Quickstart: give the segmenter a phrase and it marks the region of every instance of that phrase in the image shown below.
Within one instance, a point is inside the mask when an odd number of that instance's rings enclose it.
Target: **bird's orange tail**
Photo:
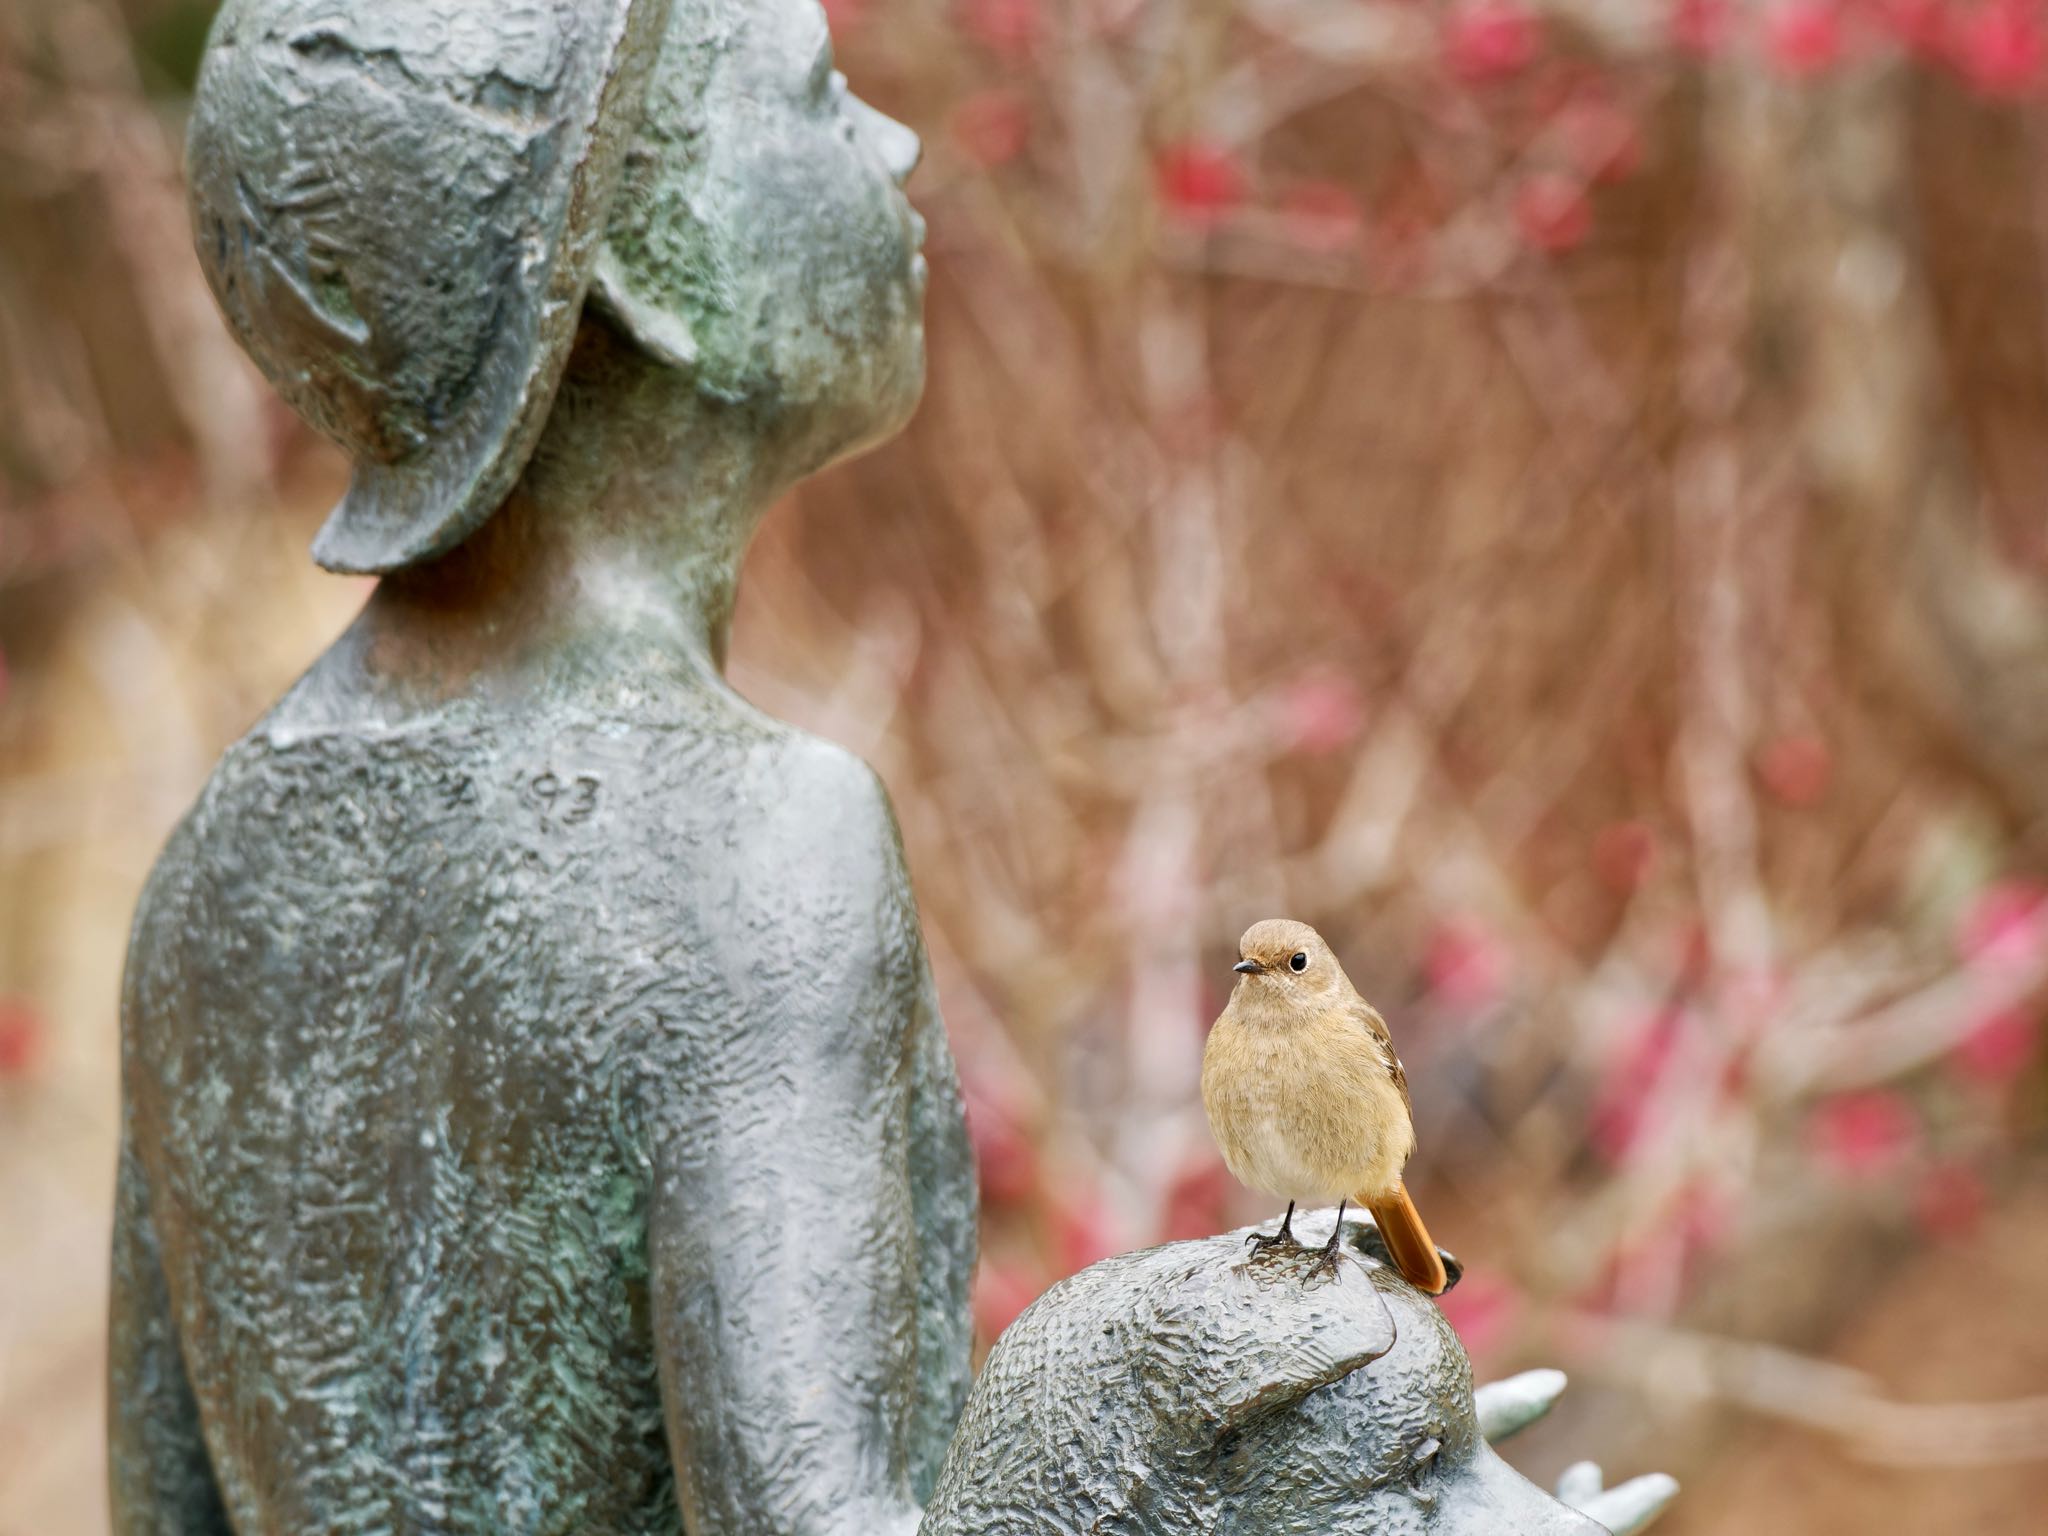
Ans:
[[[1442,1293],[1448,1285],[1447,1271],[1424,1223],[1403,1185],[1397,1183],[1392,1193],[1380,1200],[1362,1200],[1369,1210],[1400,1272],[1412,1284],[1433,1296]]]

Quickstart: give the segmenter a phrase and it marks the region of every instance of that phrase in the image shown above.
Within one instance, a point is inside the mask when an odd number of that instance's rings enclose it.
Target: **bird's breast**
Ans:
[[[1414,1143],[1407,1112],[1397,1087],[1368,1040],[1312,1027],[1274,1029],[1235,1022],[1227,1017],[1212,1032],[1205,1055],[1203,1081],[1205,1107],[1227,1167],[1241,1182],[1281,1198],[1316,1204],[1388,1191],[1399,1177]]]

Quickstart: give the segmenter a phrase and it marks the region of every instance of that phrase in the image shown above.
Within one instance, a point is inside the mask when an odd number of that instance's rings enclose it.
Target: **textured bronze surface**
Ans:
[[[1519,1476],[1488,1447],[1463,1347],[1433,1302],[1403,1279],[1371,1226],[1347,1221],[1336,1274],[1320,1274],[1314,1251],[1248,1257],[1245,1231],[1109,1258],[1052,1288],[1006,1330],[975,1385],[927,1515],[924,1536],[1059,1536],[1079,1530],[1109,1536],[1420,1536],[1598,1536],[1603,1526]],[[1507,1433],[1544,1412],[1563,1385],[1559,1377],[1537,1406],[1497,1404],[1489,1416]],[[1306,1244],[1328,1236],[1335,1211],[1297,1217]],[[1670,1495],[1663,1496],[1624,1529],[1640,1529]]]
[[[228,0],[215,22],[187,138],[188,177],[199,260],[237,336],[287,401],[352,455],[352,486],[315,545],[317,558],[336,571],[383,571],[448,550],[509,493],[538,434],[575,329],[621,159],[655,53],[668,0],[428,0]]]
[[[122,1532],[909,1532],[966,1391],[975,1201],[960,1104],[890,807],[867,766],[750,708],[720,675],[740,557],[762,510],[797,477],[900,426],[922,383],[920,224],[900,194],[917,141],[845,94],[810,0],[608,5],[242,0],[221,18],[199,94],[194,225],[231,319],[294,403],[356,453],[357,479],[322,539],[331,564],[393,568],[352,628],[227,756],[164,852],[138,909],[124,995],[124,1131],[114,1269],[111,1480]],[[582,252],[603,229],[604,307],[575,325]]]

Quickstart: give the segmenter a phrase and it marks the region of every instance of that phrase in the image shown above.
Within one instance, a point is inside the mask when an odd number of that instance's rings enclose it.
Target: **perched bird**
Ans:
[[[1277,1234],[1252,1238],[1256,1250],[1298,1247],[1290,1226],[1296,1204],[1340,1203],[1339,1217],[1318,1267],[1334,1271],[1344,1205],[1354,1200],[1368,1207],[1403,1276],[1432,1296],[1446,1289],[1445,1265],[1402,1183],[1403,1171],[1414,1146],[1411,1105],[1404,1071],[1383,1018],[1354,988],[1330,948],[1312,927],[1286,919],[1254,924],[1240,939],[1239,980],[1208,1038],[1201,1077],[1205,1110],[1227,1166],[1242,1183],[1290,1202]]]

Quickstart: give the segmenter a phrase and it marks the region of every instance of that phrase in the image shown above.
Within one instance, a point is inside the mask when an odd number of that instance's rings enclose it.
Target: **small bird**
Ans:
[[[1206,1044],[1202,1076],[1204,1107],[1228,1169],[1244,1184],[1290,1202],[1278,1232],[1249,1240],[1259,1254],[1272,1247],[1299,1248],[1290,1225],[1296,1204],[1340,1203],[1339,1218],[1316,1268],[1335,1273],[1344,1206],[1354,1199],[1368,1207],[1402,1275],[1432,1296],[1447,1288],[1447,1269],[1403,1185],[1403,1171],[1415,1144],[1406,1076],[1384,1019],[1355,989],[1327,944],[1307,923],[1277,919],[1256,923],[1240,939],[1237,983]]]

